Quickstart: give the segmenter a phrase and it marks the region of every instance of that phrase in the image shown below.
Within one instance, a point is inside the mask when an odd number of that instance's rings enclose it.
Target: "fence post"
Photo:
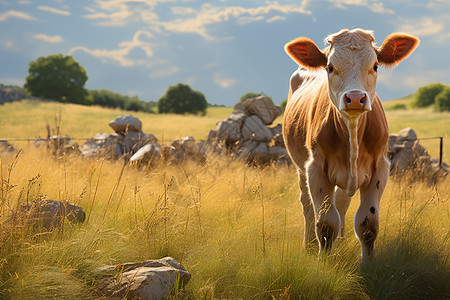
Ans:
[[[443,137],[440,137],[440,147],[439,162],[439,167],[442,168],[442,164],[443,148]]]

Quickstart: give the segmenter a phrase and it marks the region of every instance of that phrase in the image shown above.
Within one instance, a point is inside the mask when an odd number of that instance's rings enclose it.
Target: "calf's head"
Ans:
[[[328,87],[330,99],[344,117],[356,117],[367,111],[371,110],[375,93],[378,65],[390,67],[394,66],[409,56],[419,44],[419,39],[411,35],[400,33],[394,33],[388,36],[379,48],[374,45],[373,32],[359,29],[350,30],[344,29],[339,32],[328,36],[324,42],[331,44],[321,51],[312,40],[304,37],[297,38],[285,45],[285,51],[294,61],[310,70],[324,68],[328,75]]]

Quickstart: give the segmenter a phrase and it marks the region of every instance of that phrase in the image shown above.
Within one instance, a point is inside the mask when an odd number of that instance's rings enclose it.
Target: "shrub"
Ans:
[[[118,108],[129,111],[139,111],[151,113],[153,112],[152,107],[154,106],[154,102],[148,102],[140,100],[138,97],[131,97],[124,95],[119,94],[108,90],[103,89],[101,90],[89,90],[89,96],[92,97],[92,104],[110,108]]]
[[[265,96],[271,99],[272,101],[272,98],[271,97],[266,95],[262,93],[259,93],[249,92],[241,96],[240,101],[241,103],[246,101],[248,99],[254,98],[260,96]]]
[[[280,107],[284,113],[287,103],[287,99],[283,100],[280,104]]]
[[[389,110],[406,110],[407,108],[406,104],[400,103],[398,103],[389,108]]]
[[[450,86],[446,86],[435,98],[435,106],[437,111],[450,111]]]
[[[177,85],[169,87],[164,96],[159,99],[157,104],[159,113],[167,113],[182,114],[189,113],[196,114],[201,113],[202,115],[206,114],[206,110],[208,105],[207,101],[205,97],[201,92],[194,90],[188,85],[178,83]]]
[[[413,107],[427,107],[433,105],[435,101],[435,97],[443,90],[445,86],[441,83],[431,83],[431,84],[421,87],[420,87],[414,95],[414,97],[412,103],[411,103]]]

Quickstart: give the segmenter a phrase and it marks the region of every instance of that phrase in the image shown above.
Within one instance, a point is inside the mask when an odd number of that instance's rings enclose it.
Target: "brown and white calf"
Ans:
[[[298,170],[301,193],[301,200],[305,221],[305,244],[311,243],[317,238],[319,245],[319,254],[330,249],[338,236],[344,236],[345,215],[353,195],[360,189],[361,202],[354,219],[354,228],[362,246],[362,262],[372,257],[374,244],[379,228],[379,205],[382,194],[388,179],[389,165],[387,158],[388,127],[382,104],[375,90],[378,65],[393,67],[410,55],[419,44],[419,40],[413,36],[401,33],[394,33],[388,36],[380,47],[375,46],[373,32],[360,29],[349,30],[345,29],[327,37],[325,41],[330,45],[321,51],[312,40],[304,37],[297,38],[285,45],[285,51],[301,67],[291,76],[289,95],[283,122],[283,135],[288,152]]]

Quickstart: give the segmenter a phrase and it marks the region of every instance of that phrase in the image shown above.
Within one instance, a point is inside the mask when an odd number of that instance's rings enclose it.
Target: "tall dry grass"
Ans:
[[[179,166],[161,166],[156,169],[139,169],[125,165],[120,161],[89,160],[68,156],[55,159],[43,149],[39,150],[29,147],[17,156],[1,154],[2,202],[0,249],[0,298],[85,299],[98,297],[95,288],[96,268],[102,265],[158,258],[169,255],[182,262],[193,276],[183,294],[190,299],[274,299],[445,299],[449,297],[449,203],[450,187],[448,179],[434,186],[390,180],[382,200],[380,230],[374,263],[359,269],[360,244],[352,233],[352,219],[359,201],[355,196],[347,217],[347,238],[339,241],[329,257],[319,260],[316,254],[307,253],[302,247],[303,220],[295,171],[288,166],[256,168],[222,158],[210,158],[205,165],[187,163]],[[38,232],[29,227],[9,222],[8,217],[17,205],[40,197],[69,201],[83,207],[90,219],[78,226],[65,222],[61,227],[49,232]]]

